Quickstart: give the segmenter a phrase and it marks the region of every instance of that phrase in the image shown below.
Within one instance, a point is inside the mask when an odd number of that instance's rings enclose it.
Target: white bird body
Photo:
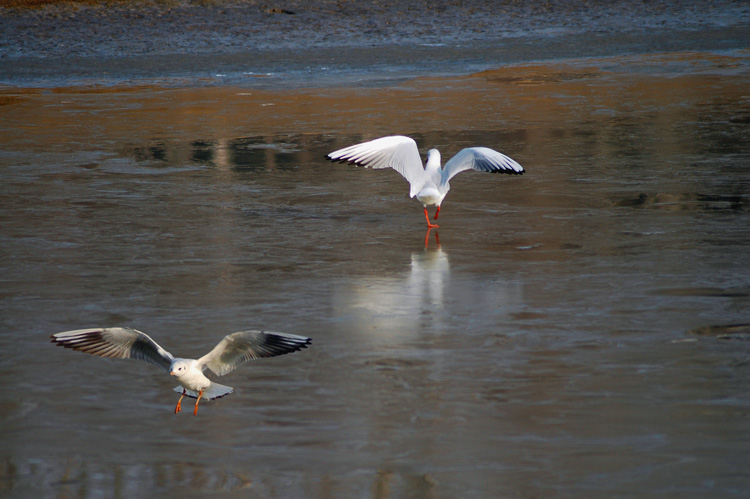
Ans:
[[[428,158],[424,168],[424,175],[421,182],[415,181],[410,190],[410,198],[416,197],[425,207],[430,206],[439,206],[451,187],[448,182],[442,182],[441,161],[441,155],[437,149],[430,149],[428,152]]]
[[[64,347],[104,357],[139,359],[163,368],[176,378],[180,385],[173,390],[182,394],[175,409],[175,413],[180,412],[182,399],[185,395],[197,398],[194,414],[197,414],[198,404],[202,397],[213,399],[224,396],[232,392],[232,388],[212,381],[203,374],[206,369],[219,376],[229,373],[245,361],[263,357],[270,357],[295,352],[307,347],[312,342],[310,338],[286,333],[257,331],[243,331],[226,335],[209,353],[198,359],[176,358],[143,332],[129,328],[115,327],[85,329],[63,332],[52,335],[52,342]]]
[[[186,395],[196,399],[202,391],[204,397],[210,400],[222,397],[232,392],[233,388],[213,382],[203,374],[203,370],[196,359],[183,359],[175,358],[170,368],[170,374],[176,378],[180,386],[174,388],[174,391],[181,393],[184,391]]]
[[[470,169],[494,173],[524,174],[524,168],[511,158],[490,148],[482,147],[464,148],[441,168],[441,155],[437,149],[430,149],[424,167],[415,140],[405,136],[388,136],[340,149],[328,154],[327,158],[334,161],[348,162],[356,165],[375,169],[392,168],[400,173],[410,184],[410,197],[416,197],[423,205],[429,227],[438,227],[430,222],[427,210],[427,206],[437,206],[435,217],[437,220],[441,205],[450,188],[450,179],[457,174]]]

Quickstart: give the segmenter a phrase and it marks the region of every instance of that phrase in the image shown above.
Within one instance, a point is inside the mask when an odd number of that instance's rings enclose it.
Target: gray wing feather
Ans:
[[[404,136],[387,136],[367,142],[354,145],[328,154],[327,158],[333,161],[348,162],[363,167],[376,169],[391,168],[397,171],[411,183],[420,180],[424,175],[424,169],[416,142],[411,138]]]
[[[229,334],[217,344],[213,350],[197,361],[199,366],[208,368],[214,373],[219,376],[229,373],[241,364],[248,360],[266,357],[271,357],[295,352],[307,347],[312,342],[311,338],[284,333],[257,331],[243,331]]]
[[[445,183],[458,173],[471,169],[479,171],[495,173],[524,174],[524,168],[513,159],[492,149],[484,147],[464,148],[446,163],[443,169],[442,176],[442,182]]]
[[[118,358],[128,358],[141,360],[158,366],[169,371],[173,356],[161,347],[146,334],[135,329],[115,327],[117,328],[96,328],[76,330],[58,333],[51,336],[52,342],[63,347],[103,357]]]

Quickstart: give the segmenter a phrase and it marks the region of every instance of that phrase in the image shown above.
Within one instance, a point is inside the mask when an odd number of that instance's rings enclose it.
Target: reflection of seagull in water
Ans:
[[[450,276],[450,265],[448,255],[442,249],[437,240],[437,249],[411,253],[411,270],[408,282],[412,292],[421,296],[424,310],[444,307],[444,296],[448,287]]]
[[[351,317],[357,330],[377,332],[372,338],[361,337],[363,341],[381,341],[387,338],[395,344],[407,341],[426,329],[431,330],[440,326],[444,318],[451,313],[445,307],[451,273],[448,254],[439,247],[412,252],[406,269],[396,272],[383,274],[379,272],[372,275],[357,278],[348,286],[337,287],[334,296],[334,307],[336,315]]]
[[[189,359],[175,358],[144,333],[133,329],[117,327],[86,329],[63,332],[52,335],[52,342],[64,347],[104,357],[139,359],[156,365],[166,370],[176,377],[181,386],[173,390],[182,393],[174,412],[180,412],[182,399],[186,395],[197,399],[195,404],[194,415],[198,413],[198,404],[202,397],[213,399],[222,397],[232,392],[233,388],[210,381],[202,372],[207,368],[218,376],[229,373],[245,361],[263,357],[271,357],[298,351],[311,343],[310,338],[285,333],[254,331],[237,332],[226,336],[207,354],[199,359]]]
[[[430,223],[427,206],[438,206],[434,219],[438,218],[441,204],[450,189],[449,180],[458,173],[471,169],[479,171],[497,173],[524,174],[524,168],[508,156],[486,147],[475,147],[463,149],[451,159],[441,168],[441,157],[438,149],[429,149],[427,161],[424,167],[415,141],[407,136],[388,136],[335,151],[326,155],[329,160],[345,162],[375,169],[392,168],[399,172],[410,184],[410,197],[416,197],[422,204],[429,229],[439,225]]]
[[[428,226],[427,232],[425,236],[424,242],[424,246],[426,250],[429,246],[429,238],[431,231],[433,227]],[[436,230],[435,234],[435,238],[438,249],[440,248],[439,234]],[[429,221],[428,219],[428,223],[429,225]]]

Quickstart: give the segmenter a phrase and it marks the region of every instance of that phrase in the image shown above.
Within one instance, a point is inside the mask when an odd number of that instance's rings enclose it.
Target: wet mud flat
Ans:
[[[216,71],[138,72],[147,57],[115,74],[63,72],[61,80],[32,68],[0,89],[0,276],[0,371],[6,393],[0,407],[0,490],[9,497],[40,495],[139,495],[161,493],[255,497],[384,497],[705,496],[744,497],[750,488],[747,473],[750,285],[750,222],[748,54],[738,38],[728,38],[730,47],[578,57],[508,62],[451,51],[435,56],[455,61],[455,75],[424,75],[416,62],[398,63],[395,49],[379,67],[352,56],[347,79],[281,62],[278,70],[243,76],[244,62],[224,74]],[[144,362],[102,359],[56,348],[47,341],[53,332],[105,325],[137,327],[177,355],[196,356],[226,333],[261,327],[313,337],[308,351],[246,365],[217,381],[236,387],[232,395],[202,404],[200,413],[174,415],[174,382]],[[342,146],[392,133],[412,135],[423,151],[437,146],[447,158],[465,146],[488,145],[516,158],[528,171],[519,177],[464,173],[454,179],[436,230],[426,231],[420,207],[399,174],[326,162],[323,155]],[[81,52],[85,64],[110,60]]]

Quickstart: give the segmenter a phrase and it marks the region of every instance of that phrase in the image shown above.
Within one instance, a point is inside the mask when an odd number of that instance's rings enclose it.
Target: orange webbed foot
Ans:
[[[429,228],[437,228],[440,227],[436,224],[432,224],[429,218],[429,215],[426,207],[424,207],[424,212],[428,227]]]
[[[179,413],[181,410],[181,402],[186,393],[184,389],[183,392],[177,403],[176,407],[175,408],[175,414]]]
[[[194,416],[196,416],[197,415],[199,402],[204,392],[202,391],[204,390],[200,390],[199,393],[199,395],[196,401],[194,411]]]

